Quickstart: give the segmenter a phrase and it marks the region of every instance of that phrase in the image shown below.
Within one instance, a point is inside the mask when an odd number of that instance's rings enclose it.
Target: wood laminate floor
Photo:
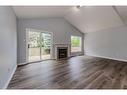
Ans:
[[[35,63],[30,64],[23,66],[18,67],[8,87],[8,89],[123,89],[127,88],[127,63],[113,60],[106,59],[93,57],[87,56],[79,56],[77,57],[73,57],[67,60],[55,61],[57,60],[51,60]]]

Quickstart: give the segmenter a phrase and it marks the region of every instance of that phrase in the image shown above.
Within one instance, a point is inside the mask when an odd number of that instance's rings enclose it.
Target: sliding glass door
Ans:
[[[29,35],[28,40],[28,53],[29,57],[28,55],[29,60],[28,58],[29,62],[34,61],[40,60],[40,34],[37,32],[29,32],[28,35],[29,33],[28,37]]]
[[[51,50],[51,34],[45,33],[41,33],[41,58],[42,60],[49,59],[51,55],[50,56]]]
[[[51,43],[52,39],[52,35],[50,33],[40,32],[41,31],[37,32],[39,31],[36,32],[36,30],[31,30],[29,31],[28,32],[28,62],[32,62],[41,60],[50,59],[51,55],[51,44],[52,42]]]

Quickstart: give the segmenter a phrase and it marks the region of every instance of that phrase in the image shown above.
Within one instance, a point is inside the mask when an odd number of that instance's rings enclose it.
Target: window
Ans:
[[[71,36],[71,52],[81,52],[82,48],[82,46],[81,37],[77,36]]]

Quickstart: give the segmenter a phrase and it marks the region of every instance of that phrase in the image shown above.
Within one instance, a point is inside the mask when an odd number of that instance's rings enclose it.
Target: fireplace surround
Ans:
[[[69,44],[54,44],[55,50],[55,59],[59,59],[57,60],[62,59],[64,59],[69,57],[70,55],[69,49],[70,50]]]

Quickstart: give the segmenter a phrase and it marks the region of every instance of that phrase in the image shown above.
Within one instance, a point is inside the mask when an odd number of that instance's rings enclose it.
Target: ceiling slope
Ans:
[[[90,6],[92,7],[88,6],[90,7],[80,7],[79,9],[75,7],[71,8],[71,9],[67,15],[65,16],[66,20],[67,20],[73,25],[78,28],[78,29],[84,33],[91,32],[99,31],[105,29],[112,28],[110,27],[115,27],[119,26],[124,25],[124,24],[121,19],[120,17],[114,9],[113,7],[94,7]]]
[[[125,24],[127,24],[127,7],[125,6],[114,6],[116,7],[108,6],[83,6],[79,8],[78,8],[75,6],[14,6],[13,8],[17,17],[22,19],[31,18],[36,18],[59,17],[63,17],[71,24],[79,30],[84,33],[99,31],[110,28],[115,27],[121,26]]]
[[[116,10],[125,24],[127,24],[127,6],[118,6],[117,5]]]

